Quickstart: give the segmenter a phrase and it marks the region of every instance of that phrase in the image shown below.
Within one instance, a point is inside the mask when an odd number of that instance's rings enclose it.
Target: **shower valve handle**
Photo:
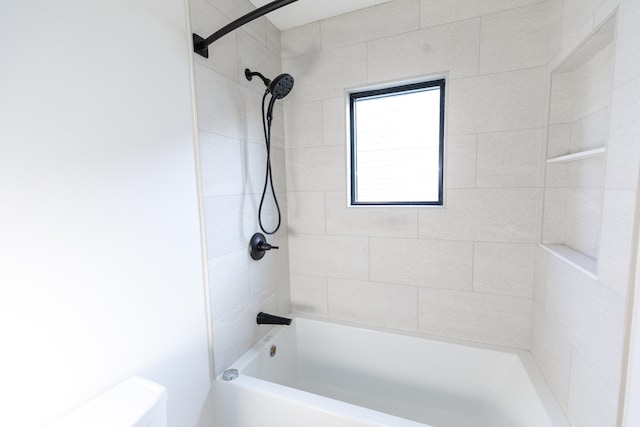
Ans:
[[[255,233],[252,237],[250,241],[249,247],[249,251],[251,256],[253,260],[259,260],[264,257],[265,252],[269,250],[275,249],[279,249],[279,246],[274,246],[268,243],[264,235],[260,233]]]
[[[259,250],[265,251],[273,249],[279,249],[279,247],[278,246],[274,246],[268,243],[264,242],[259,244],[258,247]]]

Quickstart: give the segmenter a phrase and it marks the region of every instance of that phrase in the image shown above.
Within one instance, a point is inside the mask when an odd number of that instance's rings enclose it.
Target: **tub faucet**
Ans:
[[[262,324],[279,325],[290,325],[292,321],[291,319],[277,316],[269,314],[263,312],[259,312],[256,319],[258,325]]]

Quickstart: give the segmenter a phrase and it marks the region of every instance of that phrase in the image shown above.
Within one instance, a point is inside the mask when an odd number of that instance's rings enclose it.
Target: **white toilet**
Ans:
[[[149,380],[139,377],[132,377],[100,395],[86,404],[75,410],[49,427],[167,427],[167,415],[166,411],[167,393],[164,387]]]

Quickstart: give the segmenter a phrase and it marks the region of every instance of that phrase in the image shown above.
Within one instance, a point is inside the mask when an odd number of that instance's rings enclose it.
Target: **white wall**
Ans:
[[[210,385],[196,171],[186,5],[182,0],[128,2],[123,0],[90,2],[74,0],[24,2],[11,0],[2,4],[0,15],[0,285],[0,402],[0,426],[44,426],[130,375],[143,375],[168,387],[169,422],[171,426],[205,425],[212,415],[205,408]]]
[[[281,229],[267,240],[281,249],[269,251],[261,261],[254,261],[249,256],[248,247],[251,236],[260,230],[257,220],[257,213],[264,182],[266,152],[261,117],[261,102],[265,87],[258,77],[248,82],[243,74],[246,67],[272,78],[281,72],[280,47],[280,31],[263,16],[227,35],[210,46],[208,59],[195,55],[195,71],[204,201],[209,278],[216,373],[220,373],[268,331],[269,327],[256,325],[256,314],[261,311],[289,315],[289,285],[286,190],[284,156],[283,116],[281,102],[277,103],[274,112],[271,153],[274,182],[283,216]],[[248,0],[191,0],[192,31],[205,37],[232,21],[255,9]],[[263,209],[265,227],[270,231],[275,225],[275,213],[269,192]]]
[[[541,176],[549,12],[549,4],[538,0],[494,1],[399,0],[282,32],[283,68],[296,76],[298,87],[285,104],[292,310],[304,313],[428,334],[523,348],[529,348],[535,248],[538,238]],[[442,73],[447,74],[447,115],[445,208],[347,208],[345,89]]]

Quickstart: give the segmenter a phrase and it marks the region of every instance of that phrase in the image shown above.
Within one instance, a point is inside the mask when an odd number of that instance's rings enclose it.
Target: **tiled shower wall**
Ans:
[[[616,423],[623,364],[626,302],[630,284],[631,259],[640,151],[640,63],[637,50],[640,33],[637,23],[640,19],[640,3],[636,0],[565,0],[552,2],[552,27],[550,71],[572,52],[589,34],[617,10],[617,39],[614,44],[615,54],[613,82],[600,82],[612,88],[604,187],[604,199],[599,240],[597,281],[589,277],[541,249],[537,249],[535,297],[532,334],[532,352],[552,389],[572,424],[577,427],[614,427]],[[602,129],[591,129],[592,133],[600,133]]]
[[[282,228],[268,241],[281,249],[271,251],[260,261],[252,261],[247,250],[252,233],[259,232],[257,212],[264,179],[266,153],[261,119],[260,104],[265,88],[258,78],[250,82],[244,77],[244,68],[262,72],[266,77],[274,77],[281,72],[280,31],[265,18],[261,18],[227,35],[210,46],[208,59],[194,54],[202,174],[209,281],[216,373],[222,371],[262,336],[265,327],[257,327],[254,319],[259,310],[286,315],[290,313],[285,168],[284,164],[283,109],[277,104],[274,113],[271,155],[275,186],[284,215]],[[191,0],[192,31],[205,38],[230,22],[254,9],[249,0]],[[265,207],[267,229],[275,225],[274,213],[268,197]]]
[[[292,311],[432,335],[529,349],[533,301],[534,261],[539,236],[542,162],[544,153],[545,99],[548,75],[550,3],[536,0],[489,1],[399,0],[282,32],[283,68],[297,79],[285,108]],[[447,79],[446,180],[445,207],[347,208],[345,89],[416,77],[445,74]]]

